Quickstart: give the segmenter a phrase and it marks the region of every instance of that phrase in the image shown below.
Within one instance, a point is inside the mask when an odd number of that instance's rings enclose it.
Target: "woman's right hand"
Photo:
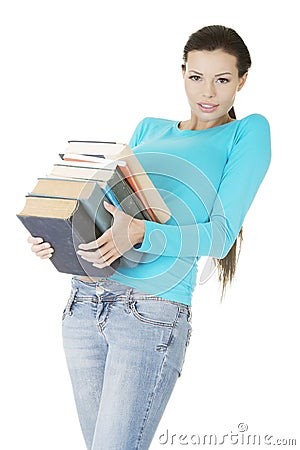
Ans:
[[[31,245],[32,243],[31,248],[32,252],[34,252],[36,256],[40,257],[42,259],[47,259],[51,257],[54,251],[54,250],[49,243],[45,242],[43,242],[43,239],[39,237],[34,237],[30,235],[27,240]]]

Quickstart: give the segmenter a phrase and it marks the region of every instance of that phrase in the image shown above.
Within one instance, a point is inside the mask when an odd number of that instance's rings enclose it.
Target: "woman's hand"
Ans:
[[[43,239],[39,237],[34,237],[30,235],[27,240],[31,245],[32,243],[31,248],[32,252],[34,252],[36,256],[40,257],[42,259],[47,259],[51,258],[52,254],[53,254],[54,250],[49,243],[45,242],[43,242]]]
[[[114,217],[112,226],[101,236],[97,239],[86,244],[80,244],[78,254],[84,259],[90,262],[95,266],[101,268],[111,264],[122,255],[136,244],[143,241],[145,229],[145,225],[143,220],[136,219],[120,210],[113,205],[106,202],[103,203],[105,207]]]

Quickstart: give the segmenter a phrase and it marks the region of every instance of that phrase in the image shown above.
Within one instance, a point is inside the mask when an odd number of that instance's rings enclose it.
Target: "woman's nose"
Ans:
[[[202,86],[202,91],[201,93],[204,98],[210,98],[214,97],[216,93],[214,83],[208,82],[204,82]]]

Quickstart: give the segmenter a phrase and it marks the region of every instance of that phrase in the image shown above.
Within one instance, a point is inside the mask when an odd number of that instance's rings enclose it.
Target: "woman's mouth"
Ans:
[[[219,105],[218,104],[214,104],[205,102],[200,102],[202,103],[197,103],[197,104],[202,112],[208,113],[212,113],[213,112],[217,109]]]

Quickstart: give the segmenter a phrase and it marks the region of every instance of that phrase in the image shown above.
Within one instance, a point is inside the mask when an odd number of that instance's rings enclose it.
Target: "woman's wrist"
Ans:
[[[144,242],[143,241],[146,227],[144,221],[139,219],[133,218],[133,219],[130,223],[129,231],[130,235],[130,241],[131,241],[133,245]]]

